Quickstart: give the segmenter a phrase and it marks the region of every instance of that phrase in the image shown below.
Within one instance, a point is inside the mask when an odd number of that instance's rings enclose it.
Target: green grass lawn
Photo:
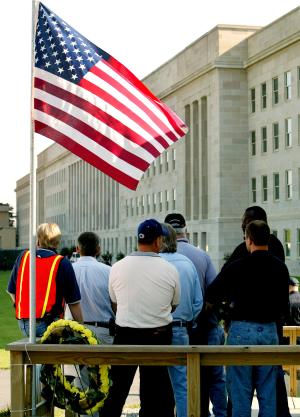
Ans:
[[[0,349],[4,349],[7,344],[22,338],[23,337],[21,331],[20,331],[15,317],[15,313],[10,296],[6,292],[7,285],[10,275],[10,271],[0,271],[0,319],[1,323],[0,342]]]

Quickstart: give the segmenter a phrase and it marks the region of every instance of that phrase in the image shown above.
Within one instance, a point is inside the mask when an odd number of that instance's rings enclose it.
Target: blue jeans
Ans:
[[[259,406],[259,412],[261,417],[272,417],[276,416],[276,388],[277,366],[227,366],[227,381],[228,391],[232,401],[232,417],[251,417],[251,408],[254,388],[256,389]],[[278,339],[276,325],[275,323],[264,323],[264,324],[242,321],[232,321],[229,330],[227,341],[227,345],[274,345],[278,344]]]
[[[169,366],[168,369],[173,390],[175,399],[176,409],[176,413],[177,417],[187,417],[187,379],[186,366]],[[173,327],[172,345],[189,345],[189,338],[186,327]]]
[[[215,417],[227,417],[227,397],[226,382],[225,371],[223,366],[212,366],[208,367],[209,387],[209,395],[211,402],[213,406],[212,410]],[[225,341],[225,337],[223,328],[219,325],[208,330],[208,345],[224,345]]]
[[[24,336],[29,336],[29,319],[19,319],[18,322],[19,327]],[[44,321],[41,320],[36,322],[36,337],[41,337],[46,330],[48,326]]]

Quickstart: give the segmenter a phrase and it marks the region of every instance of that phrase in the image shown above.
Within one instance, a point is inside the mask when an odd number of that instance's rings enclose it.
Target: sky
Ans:
[[[150,73],[218,24],[233,24],[257,26],[265,26],[300,5],[300,0],[286,0],[281,2],[228,0],[150,0],[83,0],[44,0],[44,4],[91,41],[117,59],[141,79]],[[16,208],[15,195],[16,181],[30,172],[30,158],[31,116],[30,107],[31,77],[31,64],[32,0],[1,1],[1,17],[0,34],[2,55],[0,68],[1,94],[0,173],[1,182],[0,191],[0,203],[8,203]],[[39,153],[53,142],[35,134],[35,152]]]

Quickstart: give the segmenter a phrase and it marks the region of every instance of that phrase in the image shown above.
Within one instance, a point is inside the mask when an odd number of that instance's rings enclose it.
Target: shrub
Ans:
[[[10,270],[12,269],[15,262],[20,253],[24,250],[21,249],[1,249],[0,252],[0,270]]]

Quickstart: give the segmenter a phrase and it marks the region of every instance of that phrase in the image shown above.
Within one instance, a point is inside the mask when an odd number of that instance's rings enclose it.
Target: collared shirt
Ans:
[[[81,307],[83,314],[84,321],[90,322],[97,321],[107,322],[112,318],[114,318],[114,314],[111,307],[110,299],[108,289],[108,280],[111,267],[97,261],[94,257],[88,256],[81,256],[77,262],[72,264],[81,294]],[[66,311],[65,317],[69,318],[70,311]]]
[[[196,269],[192,262],[185,256],[176,252],[174,253],[161,253],[160,256],[175,266],[179,274],[181,291],[180,303],[172,314],[174,320],[192,321],[197,317],[201,310],[203,305],[203,298],[198,276]]]
[[[189,258],[193,263],[197,271],[199,278],[202,291],[204,295],[206,289],[212,282],[215,278],[217,274],[215,269],[209,256],[205,251],[190,244],[186,238],[177,239],[177,252]]]
[[[158,254],[151,252],[134,252],[130,255],[115,263],[112,267],[109,279],[109,291],[111,299],[117,306],[116,322],[118,326],[137,328],[152,328],[164,326],[172,322],[171,305],[179,305],[180,297],[180,285],[178,272],[175,267],[163,259]]]
[[[53,311],[55,311],[55,316],[59,316],[59,314],[63,313],[62,309],[63,301],[64,299],[67,304],[74,304],[80,302],[80,292],[77,284],[75,275],[72,266],[68,258],[63,258],[60,263],[57,271],[56,282],[56,302]],[[14,265],[8,285],[7,292],[11,294],[16,294],[16,287],[18,271],[22,257],[24,253],[23,251],[17,259]],[[36,253],[36,257],[47,258],[57,253],[53,250],[41,248],[37,248]]]

